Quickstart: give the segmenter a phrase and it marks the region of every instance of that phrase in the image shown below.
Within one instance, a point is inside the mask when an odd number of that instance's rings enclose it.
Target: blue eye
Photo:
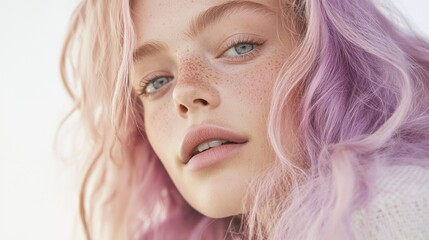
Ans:
[[[172,77],[162,76],[158,76],[160,77],[156,77],[149,81],[145,87],[144,88],[144,92],[147,93],[153,93],[157,91],[162,87],[168,83],[172,80]]]
[[[258,45],[259,44],[243,42],[245,43],[240,43],[236,44],[227,50],[223,55],[231,57],[233,57],[245,55],[253,51]]]

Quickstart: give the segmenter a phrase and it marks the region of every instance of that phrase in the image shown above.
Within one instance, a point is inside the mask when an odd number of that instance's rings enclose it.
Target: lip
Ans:
[[[184,164],[199,161],[208,163],[206,164],[200,164],[196,163],[196,165],[212,165],[210,163],[214,163],[220,160],[219,158],[225,157],[229,153],[240,147],[248,141],[247,138],[229,129],[225,128],[215,125],[201,125],[192,128],[186,133],[181,146],[180,157]],[[225,140],[234,143],[219,146],[208,150],[194,156],[192,156],[192,152],[198,145],[210,140],[218,140]],[[207,154],[210,152],[212,154]]]

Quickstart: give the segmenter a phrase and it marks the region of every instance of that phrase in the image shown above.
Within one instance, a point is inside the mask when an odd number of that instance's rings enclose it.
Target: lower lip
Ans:
[[[227,160],[239,151],[244,145],[244,143],[240,144],[228,144],[217,146],[219,147],[212,148],[194,156],[187,162],[186,167],[187,168],[192,171],[197,171],[206,168],[208,168],[216,164]]]

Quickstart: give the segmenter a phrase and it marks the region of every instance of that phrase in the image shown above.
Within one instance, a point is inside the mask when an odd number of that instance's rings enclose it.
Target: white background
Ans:
[[[41,239],[48,240],[65,240],[72,239],[72,231],[75,224],[75,216],[77,199],[73,168],[54,157],[53,150],[53,136],[61,118],[67,111],[71,105],[61,84],[58,68],[59,53],[69,17],[78,0],[0,0],[0,239],[9,240]],[[392,0],[419,30],[429,37],[429,19],[428,15],[429,2],[425,0]]]

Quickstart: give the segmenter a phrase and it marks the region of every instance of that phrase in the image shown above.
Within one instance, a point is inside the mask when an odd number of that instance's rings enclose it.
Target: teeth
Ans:
[[[228,141],[222,140],[212,140],[201,144],[197,146],[197,151],[194,152],[200,153],[210,148],[215,147],[227,142]]]

